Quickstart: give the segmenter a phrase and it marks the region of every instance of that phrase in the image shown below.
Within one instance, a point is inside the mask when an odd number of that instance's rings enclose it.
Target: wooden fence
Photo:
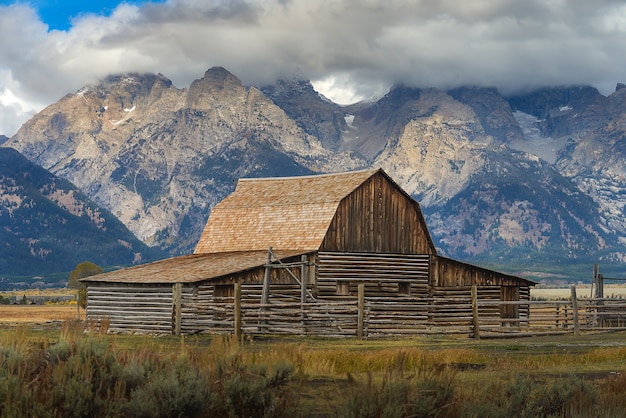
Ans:
[[[574,287],[572,287],[571,297],[567,300],[516,302],[503,302],[477,301],[478,313],[475,324],[472,328],[474,338],[487,337],[494,337],[529,335],[577,333],[583,331],[614,330],[626,330],[626,299],[606,298],[578,298]],[[480,315],[480,309],[496,306],[528,306],[529,310],[528,318],[510,318],[497,321],[487,320]],[[473,332],[475,327],[478,332]]]
[[[280,303],[262,305],[250,303],[236,303],[237,297],[220,306],[214,321],[204,322],[202,332],[224,332],[242,335],[280,334],[370,338],[396,336],[438,334],[465,334],[469,337],[478,338],[574,333],[592,330],[613,330],[626,329],[626,299],[578,299],[574,290],[570,300],[505,302],[492,298],[480,298],[478,290],[474,287],[470,298],[460,295],[456,298],[447,297],[444,304],[441,298],[410,298],[389,300],[384,298],[364,298],[363,291],[358,295],[357,300]],[[502,318],[500,312],[507,311],[506,306],[515,306],[519,315],[515,318]]]
[[[462,334],[475,338],[571,333],[595,330],[626,330],[626,300],[611,298],[577,298],[574,287],[568,300],[548,301],[500,301],[497,287],[473,287],[466,289],[440,289],[428,297],[409,296],[392,298],[366,296],[365,284],[358,285],[357,297],[302,302],[288,295],[271,303],[259,304],[262,287],[235,284],[233,294],[217,296],[211,288],[195,288],[175,284],[172,292],[157,286],[137,286],[129,296],[127,289],[111,286],[89,288],[88,320],[106,322],[111,332],[135,332],[155,334],[231,333],[238,336],[247,335],[276,334],[369,338],[411,335],[444,334]]]

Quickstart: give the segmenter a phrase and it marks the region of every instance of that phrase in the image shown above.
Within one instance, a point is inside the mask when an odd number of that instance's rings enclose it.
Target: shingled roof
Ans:
[[[131,283],[143,284],[184,283],[192,283],[217,278],[263,266],[267,263],[268,251],[264,251],[235,252],[207,254],[186,255],[157,261],[84,278],[80,281],[87,282]],[[279,259],[289,258],[301,254],[296,251],[277,251],[273,254]]]
[[[305,252],[319,249],[340,202],[373,175],[382,170],[365,170],[344,173],[308,176],[254,179],[240,179],[234,192],[214,207],[193,254],[238,251],[267,250],[270,246],[276,249],[286,249]]]

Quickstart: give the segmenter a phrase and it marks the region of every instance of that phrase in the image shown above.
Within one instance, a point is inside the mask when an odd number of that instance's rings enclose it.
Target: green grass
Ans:
[[[65,323],[61,329],[36,330],[24,327],[0,330],[0,416],[27,416],[45,410],[48,416],[327,416],[439,416],[612,416],[626,408],[623,392],[626,388],[626,333],[524,338],[513,340],[474,340],[450,337],[421,337],[373,340],[302,338],[258,338],[239,342],[227,336],[158,337],[85,333],[81,323]]]

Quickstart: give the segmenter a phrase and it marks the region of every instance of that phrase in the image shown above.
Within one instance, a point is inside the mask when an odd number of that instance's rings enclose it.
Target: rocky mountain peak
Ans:
[[[523,133],[513,114],[513,112],[509,104],[499,92],[496,88],[474,87],[461,87],[447,92],[455,99],[470,106],[479,118],[486,134],[490,135],[499,141],[509,142],[521,139],[523,137]]]
[[[562,86],[558,87],[550,87],[538,89],[529,93],[511,96],[508,100],[514,110],[518,110],[532,115],[538,118],[543,119],[550,116],[553,111],[564,107],[569,107],[573,109],[578,109],[586,107],[596,101],[603,101],[604,97],[600,94],[596,88],[588,86]]]
[[[6,143],[60,176],[69,179],[100,204],[113,212],[140,240],[179,255],[192,249],[213,205],[231,191],[239,177],[294,175],[381,166],[424,207],[438,248],[449,256],[517,259],[561,257],[568,259],[591,253],[626,261],[626,253],[615,236],[626,236],[626,145],[626,89],[619,88],[607,98],[587,86],[554,87],[505,98],[496,89],[470,86],[447,90],[396,85],[381,99],[342,107],[317,94],[308,80],[283,80],[260,89],[244,86],[238,78],[222,67],[213,67],[186,89],[176,89],[164,76],[131,74],[116,76],[65,97],[38,114]],[[550,149],[549,158],[538,150]]]
[[[113,212],[135,235],[148,244],[167,249],[176,254],[187,251],[195,245],[211,207],[233,188],[237,178],[252,175],[273,175],[285,170],[291,174],[308,174],[315,170],[331,171],[340,166],[354,167],[354,163],[325,149],[315,137],[306,133],[279,107],[256,88],[243,86],[240,80],[222,67],[208,69],[201,79],[195,80],[188,89],[177,89],[164,76],[131,74],[109,77],[97,86],[89,86],[72,95],[68,95],[38,114],[22,127],[9,143],[29,158],[58,175],[69,179],[99,204]]]
[[[307,100],[314,99],[320,99],[321,95],[316,91],[310,81],[297,79],[279,79],[275,84],[263,86],[260,90],[266,95],[272,99],[290,100],[294,100],[299,98]],[[332,104],[337,107],[339,106],[329,101],[329,104]]]
[[[242,96],[246,93],[246,89],[238,78],[222,67],[212,67],[206,71],[203,77],[192,82],[189,88],[188,97],[188,103],[193,107],[204,107],[206,104],[224,99],[232,95]]]
[[[512,108],[539,118],[542,122],[540,127],[545,136],[560,137],[572,134],[574,132],[586,129],[592,126],[596,127],[606,124],[608,117],[607,109],[608,101],[606,97],[599,93],[596,88],[588,86],[565,86],[539,89],[530,93],[508,98]]]
[[[262,87],[261,91],[282,109],[307,133],[319,139],[324,147],[333,151],[339,150],[343,133],[349,129],[346,119],[347,113],[338,105],[330,101],[315,91],[310,81],[292,79],[294,80],[278,80],[275,84]]]
[[[439,124],[438,129],[444,129],[463,126],[467,129],[467,133],[474,132],[466,138],[485,136],[477,116],[470,106],[456,100],[444,91],[432,88],[426,89],[419,89],[402,86],[396,86],[387,94],[378,101],[367,106],[360,106],[359,110],[354,113],[353,128],[343,139],[346,146],[362,155],[367,159],[371,161],[386,148],[393,147],[404,134],[408,124]]]

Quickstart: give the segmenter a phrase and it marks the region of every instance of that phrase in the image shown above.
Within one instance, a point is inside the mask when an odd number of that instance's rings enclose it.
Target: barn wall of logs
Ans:
[[[479,301],[522,301],[530,299],[529,286],[503,286],[486,272],[468,269],[466,265],[442,260],[426,254],[412,255],[373,253],[320,252],[272,263],[270,270],[263,266],[216,280],[193,283],[151,284],[89,283],[87,317],[92,321],[106,321],[110,332],[160,334],[235,333],[235,284],[239,284],[240,328],[247,334],[285,334],[341,336],[357,336],[359,309],[363,318],[362,332],[367,336],[407,335],[458,329],[465,333],[472,323],[471,288],[475,285]],[[480,308],[481,320],[497,324],[504,318],[528,318],[528,305],[494,305]],[[262,303],[265,277],[270,281],[268,303]]]

